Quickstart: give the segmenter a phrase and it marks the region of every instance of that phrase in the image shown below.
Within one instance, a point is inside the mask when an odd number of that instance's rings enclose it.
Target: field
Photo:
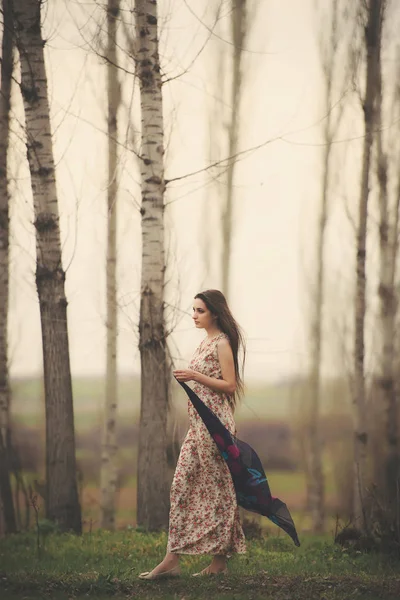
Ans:
[[[305,478],[300,466],[293,428],[293,416],[295,409],[291,382],[278,385],[250,386],[236,416],[239,437],[252,441],[265,466],[274,495],[282,498],[296,514],[301,527],[307,529],[309,525],[307,516],[303,512],[306,499]],[[104,381],[100,378],[82,378],[74,380],[74,405],[79,476],[85,530],[96,528],[99,523],[99,466],[102,413],[104,398]],[[13,381],[12,419],[14,424],[14,436],[21,458],[25,479],[40,494],[40,483],[44,478],[44,404],[42,383],[37,378]],[[135,526],[137,441],[140,394],[139,379],[124,377],[119,380],[118,453],[119,486],[117,502],[117,527]],[[170,421],[170,437],[169,454],[171,479],[180,446],[187,427],[187,399],[178,386],[174,386],[176,395],[173,399],[173,412]],[[326,453],[325,464],[327,503],[334,517],[337,509],[337,496],[333,469],[328,453]],[[39,497],[39,507],[43,505]]]
[[[238,420],[257,418],[265,419],[272,418],[285,418],[291,411],[291,403],[293,403],[293,383],[289,381],[284,381],[280,384],[261,384],[257,383],[249,384],[237,415]],[[92,419],[100,418],[104,401],[105,385],[104,378],[98,377],[75,377],[73,381],[74,409],[79,426],[90,425]],[[43,418],[43,384],[40,378],[21,378],[11,381],[13,396],[13,407],[12,412],[15,418],[21,419],[26,423],[37,423],[37,419]],[[138,417],[140,406],[140,381],[138,376],[122,376],[118,378],[119,392],[119,410],[121,415],[130,415],[134,418]],[[179,403],[182,412],[186,411],[185,396],[176,383],[173,388],[175,406]]]
[[[205,598],[224,600],[379,600],[394,600],[400,598],[400,575],[398,559],[346,550],[332,543],[331,536],[322,537],[301,536],[302,547],[296,548],[288,537],[274,536],[248,542],[248,554],[234,557],[229,561],[229,575],[225,576],[192,579],[191,574],[208,565],[207,557],[184,557],[182,561],[182,575],[179,579],[157,582],[139,581],[137,574],[151,568],[163,557],[167,534],[148,534],[132,529],[113,533],[98,531],[80,536],[50,534],[46,539],[41,538],[39,550],[35,534],[23,534],[0,540],[0,587],[2,600],[29,600],[87,598],[125,598],[190,600]]]
[[[118,436],[119,486],[117,508],[117,532],[111,533],[99,530],[99,460],[102,406],[104,399],[104,385],[101,379],[74,380],[74,392],[77,452],[84,531],[82,536],[38,533],[32,510],[30,532],[0,539],[0,595],[2,600],[82,599],[88,597],[104,599],[111,596],[117,600],[127,598],[192,600],[209,597],[224,600],[379,600],[392,600],[400,598],[400,563],[396,558],[343,548],[334,543],[338,502],[337,462],[338,448],[343,450],[349,430],[344,418],[323,420],[324,462],[327,507],[326,534],[318,537],[310,535],[311,524],[307,513],[305,476],[302,470],[295,425],[297,411],[291,383],[250,388],[236,418],[240,437],[251,441],[263,460],[273,494],[286,501],[296,524],[302,545],[297,549],[285,534],[266,519],[255,518],[254,539],[247,524],[248,553],[231,558],[227,577],[193,579],[190,575],[207,565],[207,557],[183,557],[180,580],[157,582],[138,581],[137,574],[155,565],[162,558],[166,543],[166,533],[149,534],[136,529],[136,471],[139,400],[139,382],[133,378],[121,379]],[[12,414],[15,438],[20,452],[25,480],[38,494],[40,517],[44,516],[40,493],[44,459],[43,446],[44,416],[43,395],[40,382],[36,380],[15,381]],[[186,430],[186,398],[177,394],[170,424],[170,441],[168,451],[171,478],[181,438]],[[344,463],[339,463],[339,471],[343,474]]]

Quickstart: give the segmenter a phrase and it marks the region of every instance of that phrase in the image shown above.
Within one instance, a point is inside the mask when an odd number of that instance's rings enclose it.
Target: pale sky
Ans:
[[[248,337],[247,378],[273,380],[301,372],[306,365],[304,316],[306,305],[304,283],[313,240],[321,174],[321,121],[324,115],[313,0],[261,0],[257,21],[247,45],[246,95],[242,113],[240,149],[249,149],[279,136],[283,137],[249,154],[239,162],[236,174],[235,223],[232,263],[231,309]],[[106,171],[105,68],[81,37],[91,38],[88,28],[77,29],[97,13],[92,3],[57,1],[45,18],[44,26],[48,41],[46,60],[49,79],[63,245],[63,259],[67,274],[67,289],[72,375],[105,373],[105,277]],[[188,10],[187,5],[209,26],[213,18],[203,10],[206,0],[159,0],[164,10],[161,45],[163,69],[172,78],[194,62],[188,72],[164,87],[165,115],[168,148],[166,176],[168,180],[207,167],[207,109],[219,92],[213,88],[211,45],[195,58],[209,36],[209,30]],[[192,297],[203,288],[221,286],[217,274],[204,274],[201,239],[204,234],[204,207],[216,201],[215,194],[211,196],[210,176],[206,173],[171,184],[166,199],[172,202],[165,215],[168,234],[169,301],[177,306],[178,322],[173,337],[173,356],[182,358],[181,367],[190,356],[203,335],[192,327],[190,316]],[[29,177],[23,149],[15,153],[18,163],[18,190],[12,212],[11,320],[10,324],[11,372],[14,376],[41,372],[40,320],[34,279],[35,250]],[[138,373],[137,329],[140,287],[140,218],[137,207],[140,200],[139,179],[133,154],[122,149],[119,212],[119,368],[121,373]],[[352,284],[343,274],[342,263],[352,264],[351,225],[336,216],[328,227],[332,274],[341,273],[345,279],[332,283],[335,302],[343,302],[342,288]],[[125,105],[131,102],[133,75],[122,74]],[[122,111],[121,139],[125,144],[127,108]],[[359,143],[347,150],[350,163],[358,157]],[[15,131],[22,116],[20,100],[15,105]],[[350,129],[354,136],[362,135],[361,125],[356,118]],[[131,116],[138,124],[137,95],[132,102]],[[215,264],[219,263],[218,243],[211,251]],[[326,362],[326,372],[332,372],[332,363]]]

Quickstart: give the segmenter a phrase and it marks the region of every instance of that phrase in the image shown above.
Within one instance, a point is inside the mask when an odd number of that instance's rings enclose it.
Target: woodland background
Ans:
[[[286,500],[301,531],[333,529],[338,516],[354,534],[382,548],[398,551],[400,541],[399,360],[398,344],[400,153],[399,5],[393,0],[324,1],[220,0],[210,2],[135,0],[81,1],[2,0],[2,41],[0,131],[0,420],[2,534],[20,531],[42,523],[62,531],[133,526],[156,531],[167,526],[169,484],[186,425],[186,401],[171,382],[171,368],[184,365],[200,340],[190,321],[192,297],[203,288],[222,288],[248,339],[246,394],[237,416],[240,437],[252,440],[267,469],[273,494]]]

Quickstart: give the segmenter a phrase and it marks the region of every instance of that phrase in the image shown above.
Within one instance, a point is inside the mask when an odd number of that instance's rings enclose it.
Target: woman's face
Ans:
[[[209,329],[215,323],[215,319],[213,315],[209,310],[203,301],[199,298],[195,298],[193,304],[193,319],[197,328],[202,328]]]

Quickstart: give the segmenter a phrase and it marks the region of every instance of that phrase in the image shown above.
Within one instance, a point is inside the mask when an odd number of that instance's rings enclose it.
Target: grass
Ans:
[[[190,575],[208,564],[208,558],[185,556],[182,561],[182,577],[177,580],[154,582],[139,581],[137,577],[139,573],[155,566],[164,554],[167,538],[165,533],[149,534],[132,529],[111,533],[100,530],[77,537],[69,534],[58,535],[53,533],[41,540],[41,550],[37,549],[37,540],[34,533],[16,535],[0,540],[0,588],[2,600],[51,598],[55,600],[87,597],[102,598],[112,596],[118,600],[123,598],[164,599],[184,599],[217,598],[223,600],[268,599],[281,600],[324,600],[354,599],[373,600],[393,600],[400,597],[400,565],[398,559],[377,555],[345,551],[333,544],[331,536],[320,537],[302,536],[302,547],[296,548],[288,537],[272,536],[256,541],[248,541],[248,554],[233,557],[229,563],[230,575],[226,577],[193,579]]]
[[[311,524],[310,516],[304,512],[303,507],[305,492],[305,473],[273,471],[269,476],[269,482],[274,495],[279,497],[287,503],[297,526],[301,530],[310,528]],[[118,528],[136,524],[136,487],[137,483],[136,475],[131,475],[119,490],[116,499],[116,523]],[[81,497],[82,514],[85,524],[85,529],[92,528],[98,528],[100,521],[100,505],[98,481],[90,480],[85,480]],[[333,532],[335,525],[335,513],[333,511],[327,522],[327,529]],[[30,473],[26,475],[24,474],[26,484],[31,483],[35,479],[40,479],[39,474]],[[44,499],[38,498],[39,517],[44,518]],[[328,494],[327,501],[331,500],[332,496]],[[266,521],[260,517],[260,522]],[[33,518],[33,514],[31,514],[31,524]],[[21,497],[21,506],[24,501]]]

